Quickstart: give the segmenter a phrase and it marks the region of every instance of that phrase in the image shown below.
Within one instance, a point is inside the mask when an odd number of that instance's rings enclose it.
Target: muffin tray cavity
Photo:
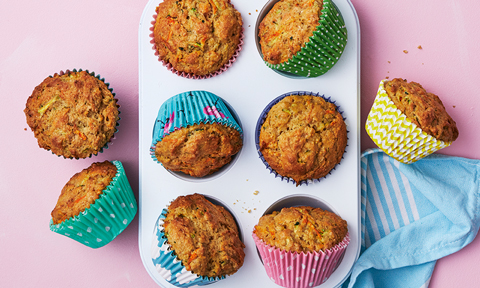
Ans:
[[[208,287],[280,287],[267,276],[253,239],[252,232],[260,217],[268,210],[287,205],[295,206],[299,203],[311,202],[310,206],[319,207],[335,212],[347,221],[350,241],[343,257],[335,271],[319,288],[339,287],[347,278],[359,254],[361,244],[360,207],[360,30],[357,15],[349,0],[335,0],[348,32],[348,40],[343,54],[333,68],[326,73],[316,78],[289,77],[270,68],[262,61],[256,46],[255,26],[263,8],[275,1],[232,0],[232,4],[242,14],[244,33],[243,45],[234,63],[223,73],[207,79],[197,79],[182,77],[173,73],[159,61],[152,47],[151,38],[155,9],[162,0],[150,0],[145,7],[139,26],[139,201],[139,250],[145,268],[152,278],[161,288],[175,288],[160,275],[152,262],[151,247],[156,222],[165,207],[178,196],[199,193],[210,197],[229,210],[237,221],[245,247],[245,262],[238,272],[217,282],[208,284]],[[346,150],[341,161],[330,174],[318,181],[297,187],[294,183],[271,175],[260,158],[255,143],[255,128],[262,111],[274,98],[292,91],[310,91],[331,99],[341,110],[347,126],[348,138]],[[222,98],[243,130],[243,147],[228,166],[217,174],[197,180],[182,174],[169,172],[151,157],[152,134],[159,109],[166,100],[175,95],[191,91],[208,91]]]

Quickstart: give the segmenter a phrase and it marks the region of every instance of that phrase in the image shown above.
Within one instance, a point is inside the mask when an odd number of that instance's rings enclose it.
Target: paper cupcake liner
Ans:
[[[96,75],[95,72],[89,72],[89,70],[84,70],[90,75],[105,83],[108,89],[112,94],[114,98],[117,103],[116,103],[118,111],[118,120],[116,121],[116,125],[114,133],[111,139],[99,150],[97,154],[92,153],[88,158],[92,158],[93,155],[95,155],[95,156],[99,153],[103,153],[103,150],[108,149],[109,145],[113,145],[113,140],[116,138],[115,135],[118,131],[118,127],[120,126],[119,120],[121,119],[119,115],[120,115],[121,111],[119,110],[120,106],[118,103],[118,99],[115,98],[115,93],[114,93],[112,88],[109,87],[110,84],[106,82],[104,78],[99,78],[101,77],[100,75]],[[67,74],[74,72],[78,72],[85,71],[81,69],[74,69],[71,71],[67,69],[64,73],[64,71],[60,71],[59,73],[54,74],[54,76],[57,75],[57,74],[61,76]],[[62,155],[57,155],[58,157],[62,157],[66,159],[79,159],[81,158],[67,157],[66,157]],[[56,154],[52,152],[52,154],[56,155]]]
[[[136,215],[137,209],[137,203],[134,195],[125,173],[122,163],[119,161],[111,161],[117,168],[117,172],[115,176],[97,200],[86,209],[78,215],[66,220],[59,224],[54,224],[50,219],[50,230],[57,233],[68,237],[92,248],[99,248],[109,243],[121,233],[126,228]]]
[[[175,95],[163,103],[159,110],[153,130],[152,143],[150,149],[151,156],[156,162],[160,163],[155,155],[155,147],[158,141],[162,141],[163,137],[179,129],[193,125],[202,123],[207,124],[218,123],[228,127],[231,127],[239,131],[242,137],[243,132],[239,124],[235,119],[230,110],[221,98],[214,94],[206,91],[190,91]]]
[[[301,253],[285,251],[266,244],[254,233],[251,233],[263,263],[264,267],[269,278],[279,286],[291,288],[303,288],[317,286],[325,282],[331,276],[342,260],[350,240],[348,232],[342,241],[332,248],[325,251],[315,252]]]
[[[257,152],[260,158],[264,164],[271,174],[274,174],[276,178],[281,178],[282,181],[286,181],[287,183],[292,182],[292,184],[296,184],[295,180],[289,177],[283,176],[278,173],[268,164],[260,150],[259,139],[262,126],[271,108],[279,102],[284,98],[291,95],[310,96],[320,97],[336,106],[336,111],[342,115],[344,122],[347,118],[343,116],[343,111],[340,110],[340,106],[336,104],[336,101],[331,100],[331,97],[326,97],[318,93],[303,91],[293,91],[281,95],[276,98],[267,105],[261,113],[257,121],[255,132],[255,144]],[[304,185],[308,186],[310,184],[316,183],[327,177],[341,162],[340,161],[326,176],[316,179],[311,179],[303,180],[297,185],[299,186]],[[347,142],[348,140],[348,131],[347,129]],[[344,152],[346,154],[346,148]]]
[[[156,270],[167,282],[178,287],[188,287],[196,285],[201,286],[213,283],[225,278],[225,276],[212,278],[214,277],[199,276],[187,270],[180,260],[176,256],[170,245],[167,241],[167,237],[165,236],[163,224],[169,209],[164,208],[155,225],[151,249],[152,260]]]
[[[237,49],[232,56],[228,62],[223,65],[220,69],[212,73],[205,75],[196,75],[192,73],[188,73],[174,69],[172,65],[168,62],[162,60],[159,56],[158,50],[157,50],[154,38],[154,28],[157,17],[156,12],[153,16],[153,20],[151,23],[152,25],[149,30],[152,32],[149,35],[151,39],[150,43],[154,46],[151,48],[155,51],[154,55],[158,57],[158,61],[170,71],[174,74],[189,79],[207,79],[221,74],[227,70],[228,68],[232,66],[239,54],[242,49],[244,43],[243,38],[244,40],[244,28],[242,27],[241,33],[239,39],[239,43]]]
[[[449,146],[452,142],[443,142],[429,135],[406,117],[406,115],[399,110],[388,96],[383,84],[389,80],[381,80],[375,100],[368,116],[365,127],[368,134],[375,143],[387,154],[393,158],[405,164],[411,164],[433,153],[438,150]]]
[[[343,19],[339,10],[333,2],[329,0],[323,0],[322,14],[320,17],[319,24],[307,43],[299,52],[286,62],[274,65],[264,61],[268,67],[282,72],[305,77],[316,77],[324,74],[332,68],[337,63],[345,48],[347,41],[347,30]]]

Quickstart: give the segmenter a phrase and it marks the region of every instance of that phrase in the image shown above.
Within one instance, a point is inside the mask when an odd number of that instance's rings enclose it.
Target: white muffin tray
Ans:
[[[175,287],[159,276],[152,262],[150,250],[154,225],[163,208],[178,196],[199,193],[210,196],[226,205],[238,222],[246,248],[244,264],[237,273],[213,284],[208,287],[279,287],[268,278],[258,254],[251,234],[259,219],[266,210],[279,199],[292,195],[313,196],[325,203],[348,222],[348,228],[351,240],[342,262],[328,280],[318,287],[326,288],[340,286],[350,274],[351,269],[359,254],[361,242],[360,219],[360,30],[357,15],[349,0],[334,0],[341,13],[348,29],[348,42],[343,55],[335,66],[325,74],[316,78],[302,79],[289,78],[279,74],[266,66],[258,53],[255,41],[255,26],[257,18],[268,1],[232,0],[232,4],[242,14],[244,34],[242,50],[233,65],[220,75],[207,79],[188,79],[174,74],[159,62],[152,48],[150,31],[156,6],[163,0],[150,0],[145,8],[140,21],[139,34],[139,251],[145,268],[158,285],[165,288]],[[348,131],[348,146],[341,162],[332,173],[318,182],[297,187],[291,182],[282,181],[267,170],[256,150],[254,137],[257,120],[264,108],[276,97],[290,91],[307,91],[318,92],[335,101],[345,117]],[[176,177],[151,158],[150,150],[153,128],[158,111],[163,102],[174,95],[193,90],[205,90],[218,95],[231,105],[240,119],[244,134],[243,147],[234,163],[219,176],[196,181]]]

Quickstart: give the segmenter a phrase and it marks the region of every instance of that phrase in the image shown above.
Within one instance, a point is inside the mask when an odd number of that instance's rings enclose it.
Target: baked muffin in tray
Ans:
[[[112,89],[98,76],[91,72],[73,69],[73,71],[60,72],[48,77],[34,89],[32,95],[28,98],[24,112],[26,116],[27,122],[38,141],[40,147],[51,151],[55,154],[67,158],[86,158],[97,154],[107,147],[117,129],[119,117],[119,106]]]
[[[442,102],[438,96],[425,90],[419,83],[409,82],[405,79],[396,78],[391,80],[381,80],[375,99],[366,121],[365,127],[367,132],[374,142],[386,153],[400,162],[407,164],[413,163],[438,150],[448,146],[457,139],[459,133],[455,122],[447,112]]]
[[[342,159],[347,143],[347,129],[342,115],[335,104],[314,93],[297,91],[283,94],[270,103],[261,115],[257,124],[258,151],[265,164],[278,174],[288,179],[293,179],[297,186],[304,182],[315,180],[326,176]]]
[[[205,91],[188,91],[171,97],[164,102],[159,109],[153,130],[152,143],[150,149],[151,157],[178,178],[186,180],[199,180],[218,176],[228,168],[228,164],[237,156],[243,145],[243,134],[241,126],[234,116],[234,110],[215,94]]]
[[[339,10],[331,0],[281,0],[277,2],[269,1],[261,11],[256,26],[257,40],[257,47],[260,51],[266,65],[283,75],[294,78],[303,77],[316,77],[322,75],[331,69],[337,62],[343,53],[347,42],[347,32],[345,24]]]
[[[188,287],[194,285],[203,285],[218,281],[237,272],[243,264],[245,255],[243,250],[245,246],[240,239],[240,233],[234,218],[223,206],[214,204],[200,193],[177,197],[161,214],[155,227],[152,243],[152,260],[158,271],[169,283],[179,287]]]
[[[221,73],[220,69],[227,64],[231,65],[239,51],[243,36],[242,19],[241,15],[228,0],[165,0],[156,7],[157,14],[153,30],[154,45],[160,60],[172,66],[179,74],[184,73],[204,77]]]

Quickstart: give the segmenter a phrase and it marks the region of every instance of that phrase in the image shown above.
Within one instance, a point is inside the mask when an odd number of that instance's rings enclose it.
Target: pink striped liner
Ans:
[[[301,253],[285,251],[266,244],[253,232],[252,235],[264,265],[267,274],[270,279],[278,285],[289,288],[302,288],[318,286],[328,280],[328,279],[336,269],[342,260],[350,240],[348,232],[342,241],[332,248],[325,251],[315,252]]]
[[[226,63],[218,70],[212,73],[205,75],[196,75],[192,73],[188,73],[176,70],[171,64],[160,59],[158,51],[156,48],[154,37],[154,33],[153,33],[156,20],[157,16],[157,12],[153,16],[154,20],[151,22],[152,26],[148,29],[152,32],[148,35],[151,37],[150,43],[154,46],[151,48],[155,51],[154,54],[158,57],[158,61],[170,71],[175,74],[182,77],[189,79],[207,79],[219,75],[224,72],[230,67],[232,66],[239,54],[242,49],[242,45],[244,44],[244,29],[242,24],[241,34],[239,38],[239,44],[237,49],[232,56],[230,60]]]

